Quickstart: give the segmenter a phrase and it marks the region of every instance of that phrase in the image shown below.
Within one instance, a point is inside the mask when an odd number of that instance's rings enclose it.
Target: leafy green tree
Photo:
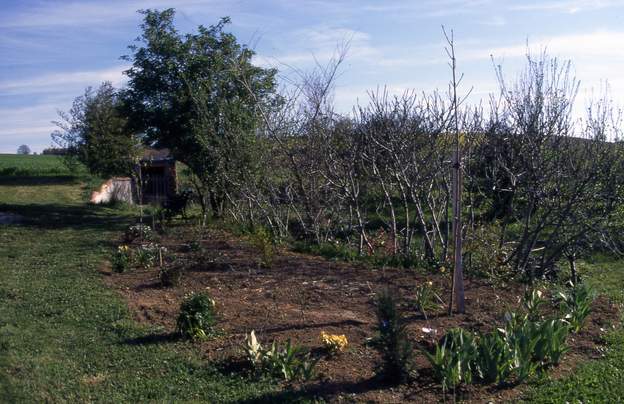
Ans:
[[[91,173],[102,176],[130,175],[136,162],[138,150],[137,145],[138,141],[136,136],[128,129],[127,120],[121,112],[118,94],[110,82],[105,82],[95,91],[89,86],[83,95],[76,98],[71,109],[67,113],[59,111],[61,121],[53,122],[60,128],[51,134],[54,143],[68,152],[64,155],[67,166],[74,166],[76,162],[81,162],[88,168]]]
[[[20,145],[17,150],[17,154],[23,155],[27,155],[31,154],[31,150],[29,146],[24,144],[25,145]]]
[[[136,130],[145,133],[147,142],[158,147],[169,148],[173,156],[187,165],[194,175],[204,214],[210,205],[215,216],[221,216],[228,193],[253,169],[257,127],[260,121],[258,103],[268,103],[273,100],[276,70],[257,67],[252,64],[253,51],[238,42],[234,34],[223,32],[230,18],[222,18],[218,24],[209,27],[199,26],[196,33],[180,35],[174,26],[174,9],[168,9],[163,11],[149,10],[140,11],[144,16],[139,44],[130,46],[132,53],[124,58],[134,64],[125,73],[130,78],[124,96],[127,113]]]

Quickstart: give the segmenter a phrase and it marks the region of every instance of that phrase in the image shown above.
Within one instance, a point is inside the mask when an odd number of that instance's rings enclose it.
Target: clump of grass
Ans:
[[[398,311],[395,295],[386,289],[379,293],[376,304],[378,339],[377,337],[376,345],[382,356],[382,363],[379,368],[379,372],[381,376],[390,381],[403,382],[407,381],[414,371],[413,354],[413,347],[408,338],[404,321]]]
[[[214,333],[214,327],[216,323],[216,303],[206,292],[194,293],[187,296],[181,304],[179,313],[176,324],[178,333],[183,337],[194,340],[207,338]]]

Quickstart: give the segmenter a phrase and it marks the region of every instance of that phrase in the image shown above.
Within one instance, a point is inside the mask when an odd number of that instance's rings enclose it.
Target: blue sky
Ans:
[[[446,87],[449,75],[441,28],[442,24],[455,32],[459,70],[464,73],[463,91],[474,88],[470,101],[477,102],[497,88],[490,54],[512,76],[522,65],[527,45],[534,51],[546,48],[550,54],[574,62],[576,75],[581,81],[578,111],[609,81],[613,100],[624,105],[624,0],[385,0],[257,0],[168,0],[49,1],[3,0],[0,15],[0,153],[13,153],[20,144],[28,144],[35,152],[51,145],[50,136],[58,110],[68,110],[74,97],[80,95],[86,86],[96,86],[106,79],[119,87],[125,81],[121,72],[129,66],[119,58],[138,35],[140,20],[139,9],[174,7],[177,11],[177,25],[181,31],[192,31],[198,24],[211,25],[222,16],[231,16],[233,24],[229,27],[243,43],[252,43],[258,53],[257,63],[283,68],[288,65],[305,69],[312,65],[315,58],[322,62],[330,58],[338,43],[350,39],[350,50],[336,86],[335,101],[339,110],[348,112],[354,103],[366,103],[366,91],[385,85],[392,94],[411,89],[424,92]]]

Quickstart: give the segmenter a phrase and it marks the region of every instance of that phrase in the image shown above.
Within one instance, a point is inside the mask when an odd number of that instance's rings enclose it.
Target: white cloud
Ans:
[[[522,11],[545,11],[564,12],[572,14],[577,13],[582,11],[593,10],[624,6],[624,3],[620,0],[558,0],[554,1],[546,0],[541,0],[536,2],[524,2],[521,4],[516,4],[510,7],[511,10]]]
[[[528,38],[527,43],[501,46],[488,46],[480,45],[470,47],[464,50],[459,45],[458,50],[461,56],[465,60],[488,59],[492,56],[496,58],[502,57],[507,58],[521,57],[527,54],[527,49],[533,51],[546,50],[549,54],[560,56],[566,59],[575,60],[586,57],[604,57],[611,60],[624,58],[617,51],[624,42],[624,32],[612,31],[597,31],[590,33],[569,34],[556,36]]]
[[[121,65],[113,67],[99,70],[67,72],[52,73],[28,78],[13,80],[5,80],[0,82],[0,95],[26,95],[33,94],[67,92],[69,88],[84,88],[88,86],[96,86],[105,81],[109,81],[115,86],[120,86],[125,80],[123,75],[123,71],[128,69],[129,65]]]
[[[40,151],[51,144],[51,140],[49,136],[55,128],[51,121],[57,119],[57,107],[62,106],[62,102],[57,103],[44,103],[32,106],[26,107],[4,108],[0,109],[0,122],[2,122],[2,127],[0,127],[0,153],[14,153],[18,145],[23,144],[27,144],[35,151]]]

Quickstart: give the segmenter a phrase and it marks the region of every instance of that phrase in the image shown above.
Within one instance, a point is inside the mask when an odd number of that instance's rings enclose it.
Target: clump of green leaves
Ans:
[[[125,233],[125,238],[127,242],[131,242],[137,239],[144,241],[149,241],[153,240],[154,234],[151,227],[147,225],[143,224],[138,224],[130,226]]]
[[[475,361],[477,357],[477,347],[473,335],[460,328],[456,328],[449,331],[436,346],[433,353],[425,351],[424,352],[432,367],[434,376],[442,385],[445,390],[454,388],[463,383],[468,384],[472,382],[472,375],[475,368]]]
[[[560,309],[564,317],[570,324],[571,330],[575,333],[579,333],[591,311],[591,305],[595,297],[595,292],[587,285],[583,283],[578,283],[576,284],[570,284],[569,290],[563,290],[558,293],[556,299],[559,303]]]
[[[521,382],[538,372],[552,365],[557,365],[563,356],[569,349],[566,342],[569,331],[569,325],[566,321],[559,319],[546,319],[533,321],[526,314],[506,313],[506,325],[504,331],[505,339],[514,356],[513,368],[517,381]]]
[[[274,240],[269,231],[264,227],[259,226],[254,228],[249,237],[252,244],[258,251],[260,255],[258,264],[263,267],[270,267],[273,263],[276,251]]]
[[[569,351],[569,347],[565,343],[570,330],[570,326],[566,321],[559,319],[548,319],[539,323],[536,331],[539,337],[534,353],[534,359],[540,363],[544,367],[552,365],[558,365],[563,355]]]
[[[159,278],[162,286],[167,287],[177,286],[180,282],[182,278],[184,271],[183,266],[179,263],[174,263],[172,264],[166,265],[160,268],[159,273]]]
[[[423,316],[427,320],[427,313],[438,308],[438,303],[441,302],[441,299],[435,290],[432,282],[426,282],[416,287],[414,301],[416,308]]]
[[[513,352],[510,348],[505,339],[505,334],[501,329],[496,331],[481,335],[477,339],[477,355],[475,365],[479,379],[486,383],[494,383],[501,384],[507,382],[511,374],[514,362],[514,357]]]
[[[255,370],[260,373],[290,381],[302,380],[307,381],[314,377],[315,373],[315,367],[319,359],[313,359],[308,351],[299,345],[293,344],[289,340],[282,346],[274,341],[269,349],[264,349],[253,331],[246,338],[244,349],[248,360]]]
[[[158,263],[161,256],[167,252],[166,248],[155,243],[150,243],[141,245],[135,250],[134,258],[135,262],[138,266],[146,269],[150,268],[154,266]]]
[[[216,323],[216,304],[214,300],[210,298],[206,292],[194,293],[186,297],[182,303],[180,309],[176,324],[178,333],[186,338],[194,339],[205,339],[214,333],[214,327]]]
[[[377,328],[379,334],[376,343],[382,357],[382,363],[379,370],[381,375],[390,380],[400,382],[406,381],[414,370],[413,357],[413,347],[408,338],[404,322],[399,313],[397,307],[397,302],[393,294],[388,290],[383,290],[379,295],[377,299]]]
[[[544,304],[543,293],[540,289],[526,289],[522,305],[526,312],[529,319],[534,320],[539,319],[540,315],[540,307]]]
[[[120,245],[117,249],[113,254],[111,260],[112,271],[116,272],[121,273],[126,271],[129,267],[131,262],[131,253],[130,248],[126,245]]]
[[[518,382],[522,382],[536,373],[540,364],[534,360],[534,351],[539,339],[536,324],[528,319],[527,315],[512,312],[504,314],[506,323],[504,330],[505,340],[513,355],[513,367],[514,373]]]
[[[462,383],[471,383],[474,375],[485,383],[508,383],[512,381],[520,383],[551,366],[558,365],[563,357],[569,350],[566,341],[570,331],[574,329],[572,323],[560,318],[544,318],[540,314],[540,308],[544,303],[543,294],[538,290],[527,290],[522,303],[523,311],[506,313],[504,327],[489,333],[473,335],[461,329],[452,330],[436,345],[434,350],[425,354],[432,366],[434,375],[445,389],[455,388]],[[566,295],[566,299],[561,298],[562,304],[568,314],[566,318],[573,317],[574,309],[584,315],[591,302],[591,293],[585,288],[579,289],[575,297]]]

